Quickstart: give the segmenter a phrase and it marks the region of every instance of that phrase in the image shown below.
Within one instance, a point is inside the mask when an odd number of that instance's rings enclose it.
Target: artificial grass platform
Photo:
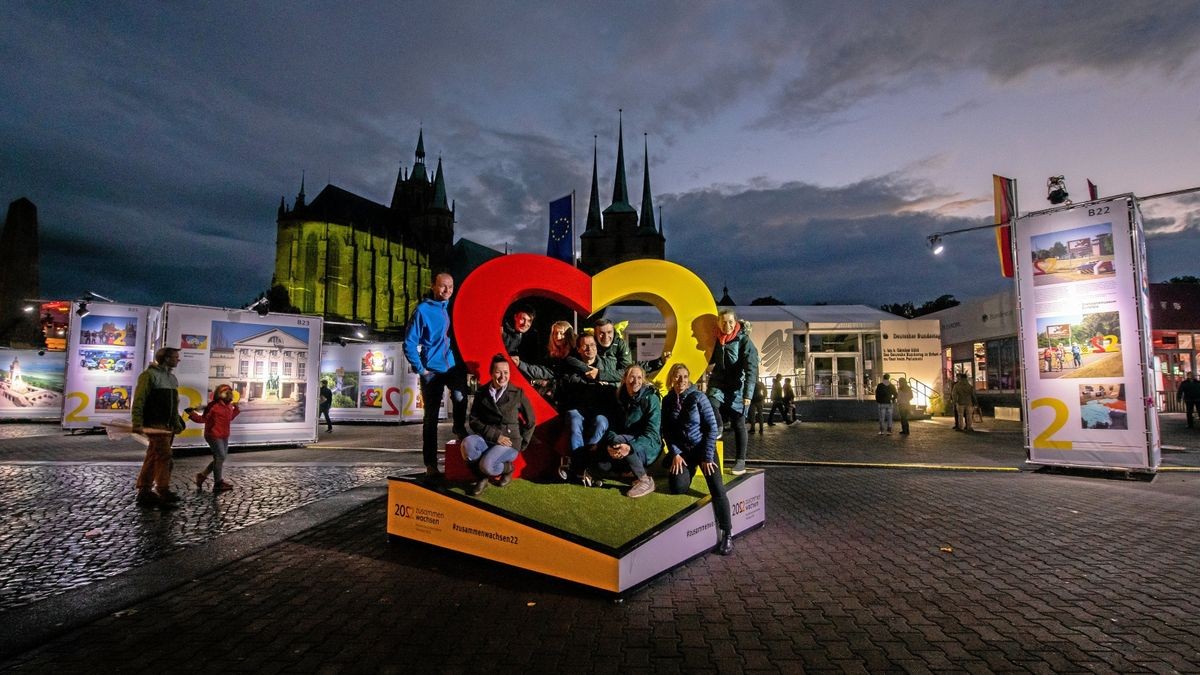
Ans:
[[[698,471],[687,494],[670,495],[665,477],[656,479],[656,492],[635,499],[624,496],[629,486],[627,482],[605,480],[604,488],[585,487],[577,483],[540,483],[517,479],[502,489],[491,485],[478,497],[469,497],[510,513],[527,518],[601,544],[617,549],[709,496],[705,479]],[[453,487],[447,491],[467,495],[464,487]],[[724,481],[728,483],[733,476],[723,472]]]

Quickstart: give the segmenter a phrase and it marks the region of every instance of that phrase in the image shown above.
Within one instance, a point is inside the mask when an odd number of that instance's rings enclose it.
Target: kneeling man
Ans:
[[[463,439],[463,449],[465,457],[479,478],[468,491],[473,495],[480,495],[492,480],[502,487],[511,482],[512,463],[531,438],[536,422],[532,405],[519,387],[509,386],[510,366],[505,356],[498,353],[492,360],[490,368],[490,382],[486,389],[476,393],[467,423],[472,434]]]

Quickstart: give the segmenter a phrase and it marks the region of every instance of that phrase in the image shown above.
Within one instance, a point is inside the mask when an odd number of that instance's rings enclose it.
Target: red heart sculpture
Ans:
[[[477,375],[481,385],[488,383],[490,362],[493,355],[505,353],[500,327],[506,311],[513,303],[528,297],[547,297],[563,304],[585,316],[591,314],[592,278],[576,268],[557,259],[531,254],[513,254],[490,261],[473,272],[464,280],[458,292],[453,312],[453,327],[459,350],[469,371]],[[535,391],[527,380],[516,368],[511,368],[511,383],[521,388],[531,400],[539,426],[557,416],[557,412]]]

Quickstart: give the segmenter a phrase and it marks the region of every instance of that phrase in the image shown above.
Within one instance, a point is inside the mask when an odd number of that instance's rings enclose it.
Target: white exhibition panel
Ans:
[[[175,371],[179,383],[180,407],[202,407],[209,401],[216,386],[225,383],[232,387],[241,412],[231,426],[230,445],[243,445],[314,442],[316,438],[316,421],[319,397],[318,373],[322,319],[315,317],[271,313],[263,317],[252,311],[173,304],[163,306],[163,345],[180,349],[180,362]],[[193,447],[205,445],[202,426],[189,421],[187,429],[176,437],[175,447]]]
[[[71,311],[66,358],[66,378],[61,411],[62,429],[91,429],[111,421],[129,421],[135,386],[139,375],[149,362],[147,355],[152,337],[148,321],[152,311],[149,307],[92,301],[88,303],[90,313],[82,317]]]
[[[330,412],[331,419],[337,421],[375,421],[382,422],[421,421],[425,412],[417,375],[412,372],[404,356],[402,343],[349,343],[345,345],[324,343],[321,347],[320,379],[327,381],[334,395]],[[443,420],[446,416],[446,406],[442,406],[440,416]]]
[[[931,391],[941,393],[943,389],[941,359],[941,323],[938,319],[880,320],[882,362],[883,372],[891,374],[893,384],[902,376],[910,380],[915,380],[928,386]],[[927,405],[929,401],[923,399],[918,392],[913,405]]]
[[[44,350],[2,350],[0,354],[0,420],[15,420],[57,421],[62,417],[66,364],[66,351],[49,352]]]
[[[1132,196],[1123,196],[1028,215],[1015,221],[1013,231],[1023,373],[1026,438],[1030,462],[1051,465],[1124,469],[1156,470],[1161,459],[1156,412],[1149,401],[1150,355],[1148,308],[1148,292],[1142,224]]]

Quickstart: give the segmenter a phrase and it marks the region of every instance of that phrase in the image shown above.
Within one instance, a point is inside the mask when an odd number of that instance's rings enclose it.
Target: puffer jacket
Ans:
[[[670,456],[682,455],[692,458],[702,450],[705,462],[716,462],[716,438],[718,431],[715,414],[707,397],[693,385],[680,394],[671,389],[662,401],[662,434]]]

